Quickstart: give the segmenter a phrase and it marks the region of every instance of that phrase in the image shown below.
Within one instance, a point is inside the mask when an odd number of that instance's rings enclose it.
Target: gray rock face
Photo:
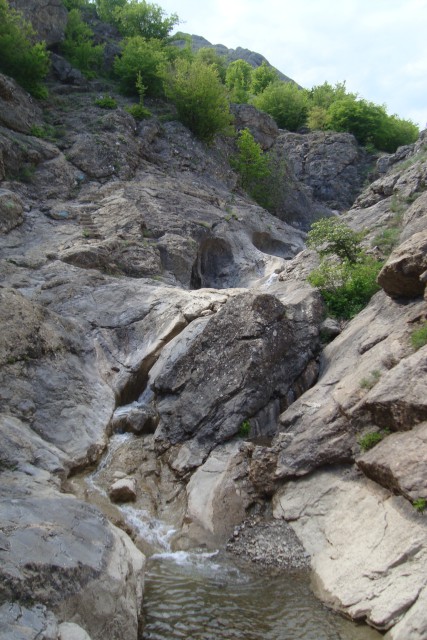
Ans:
[[[42,637],[45,640],[58,640],[58,626],[56,616],[42,605],[36,605],[30,608],[22,606],[17,603],[5,603],[0,606],[0,639],[5,640],[12,638],[19,638],[19,640],[37,640]]]
[[[414,501],[427,495],[427,423],[424,422],[416,426],[409,432],[391,434],[371,450],[366,453],[357,460],[357,464],[366,476],[394,492],[400,493],[410,500]]]
[[[263,150],[267,150],[271,148],[279,134],[279,130],[273,118],[267,114],[259,111],[253,105],[243,104],[234,104],[231,109],[235,119],[234,123],[237,130],[249,129],[256,142],[258,142]]]
[[[184,354],[169,365],[165,363],[163,370],[152,383],[157,399],[160,422],[156,432],[158,446],[165,447],[193,438],[211,447],[229,439],[237,433],[243,421],[254,417],[275,398],[285,398],[297,377],[303,373],[316,347],[317,327],[307,326],[297,341],[297,327],[287,316],[287,309],[274,296],[246,293],[233,298],[214,316],[210,318],[203,332],[198,335]]]
[[[27,20],[30,21],[38,35],[39,40],[45,41],[48,46],[57,44],[63,40],[67,20],[68,12],[60,0],[11,0],[10,5],[14,8],[22,12]]]
[[[35,100],[25,91],[10,77],[0,74],[0,125],[19,132],[25,133],[29,133],[33,125],[40,124],[42,117],[41,111]],[[0,180],[5,177],[0,175]]]
[[[360,148],[351,134],[328,132],[313,132],[306,134],[290,133],[281,133],[274,145],[281,150],[291,167],[297,179],[309,188],[312,199],[334,209],[342,210],[349,208],[353,204],[355,197],[359,193],[365,179],[366,170],[369,165],[369,158]]]
[[[0,233],[7,233],[12,229],[20,225],[23,221],[23,212],[24,210],[22,201],[17,195],[10,191],[5,189],[0,189]]]
[[[418,619],[423,624],[420,619],[420,604],[425,601],[427,550],[425,525],[409,504],[403,505],[403,499],[394,497],[386,490],[346,469],[318,472],[303,480],[289,483],[274,496],[273,503],[274,517],[287,519],[310,555],[312,566],[317,575],[315,590],[333,607],[357,620],[365,620],[377,629],[386,630],[397,624],[390,637],[401,640],[405,640],[413,635],[404,635]],[[421,640],[423,634],[417,631],[413,637]],[[410,557],[411,569],[409,573],[407,561]],[[403,616],[407,623],[398,624]]]
[[[390,257],[378,276],[378,282],[383,289],[392,297],[398,297],[411,298],[423,295],[426,285],[421,277],[427,270],[427,231],[422,231],[415,234],[393,251]]]

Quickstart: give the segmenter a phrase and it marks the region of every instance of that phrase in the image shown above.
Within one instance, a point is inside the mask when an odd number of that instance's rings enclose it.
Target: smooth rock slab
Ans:
[[[48,610],[45,606],[38,604],[28,608],[17,603],[6,602],[0,606],[0,640],[58,640],[58,627],[56,618],[52,612]]]
[[[390,490],[399,492],[412,501],[418,498],[427,498],[427,421],[409,431],[391,434],[357,460],[357,464],[365,475]]]
[[[420,280],[420,276],[427,270],[427,231],[422,231],[415,234],[394,250],[378,275],[378,282],[387,294],[393,297],[398,297],[411,298],[423,295],[425,287],[425,283]]]
[[[413,614],[412,608],[427,583],[427,531],[424,519],[400,498],[392,497],[388,491],[349,470],[321,471],[297,482],[290,482],[280,489],[273,498],[274,516],[289,521],[312,559],[312,565],[316,578],[316,588],[322,599],[356,620],[365,620],[379,630],[388,630],[405,616]],[[398,634],[392,637],[399,640],[407,640],[409,636]]]

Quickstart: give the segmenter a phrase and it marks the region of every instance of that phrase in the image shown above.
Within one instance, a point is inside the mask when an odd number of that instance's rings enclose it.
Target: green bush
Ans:
[[[95,2],[97,13],[100,19],[106,22],[114,23],[114,15],[116,10],[121,8],[127,4],[127,0],[95,0]]]
[[[412,505],[419,513],[423,513],[427,506],[427,501],[426,499],[421,497],[413,501]]]
[[[195,58],[205,64],[213,66],[217,73],[219,78],[223,84],[225,83],[227,64],[225,56],[219,56],[214,48],[203,47],[196,52]]]
[[[411,342],[414,349],[417,350],[426,345],[427,343],[427,321],[421,327],[413,331],[411,335]]]
[[[231,126],[232,118],[230,111],[225,88],[220,81],[216,70],[212,65],[208,65],[197,59],[192,62],[185,59],[178,59],[165,78],[165,92],[168,98],[175,104],[180,121],[186,126],[198,137],[209,144],[218,133],[230,134],[232,130]]]
[[[153,39],[166,40],[174,26],[179,23],[179,19],[176,13],[168,17],[162,8],[155,4],[148,3],[143,0],[129,0],[126,4],[120,5],[114,9],[112,16],[115,24],[123,36],[129,37],[140,36],[148,40]]]
[[[397,227],[394,226],[384,229],[376,235],[373,241],[373,246],[377,246],[384,255],[389,255],[398,242],[400,231],[401,230]]]
[[[244,60],[238,59],[229,64],[226,71],[225,83],[229,92],[230,101],[237,103],[246,103],[249,98],[249,91],[252,79],[252,66]]]
[[[97,106],[104,109],[116,109],[118,105],[116,100],[111,96],[104,96],[100,98],[95,100],[94,103]]]
[[[248,129],[244,129],[239,132],[237,142],[238,154],[229,160],[231,165],[239,174],[240,186],[245,190],[258,202],[263,201],[266,195],[266,179],[270,174],[269,162],[267,157],[263,152],[260,146],[254,139]]]
[[[116,57],[114,64],[114,71],[119,79],[121,91],[128,95],[138,95],[136,85],[139,72],[148,95],[155,96],[162,95],[164,70],[167,64],[168,60],[164,45],[158,40],[147,40],[140,36],[134,36],[124,40],[122,53],[120,57]]]
[[[301,89],[293,82],[277,82],[269,84],[263,92],[253,98],[253,102],[254,106],[272,116],[280,128],[295,131],[299,128],[305,125],[308,113],[308,101],[307,92]]]
[[[278,81],[279,79],[277,71],[272,67],[268,65],[264,60],[260,66],[252,70],[251,85],[251,90],[253,94],[257,95],[263,92],[269,85],[274,83]]]
[[[60,45],[61,51],[71,64],[80,70],[88,78],[93,77],[98,73],[102,66],[103,60],[104,45],[95,45],[93,39],[93,32],[87,23],[83,21],[80,9],[73,9],[69,12],[64,41]]]
[[[379,432],[371,432],[366,434],[359,439],[358,442],[359,445],[363,451],[367,451],[383,440],[385,436],[389,435],[389,430],[385,429]]]
[[[238,431],[238,436],[242,438],[246,438],[249,435],[251,428],[250,422],[248,420],[244,420],[241,424]]]
[[[342,260],[346,260],[352,263],[356,262],[359,258],[362,250],[360,243],[366,233],[362,232],[356,232],[347,225],[342,222],[338,217],[325,218],[313,223],[307,237],[307,246],[316,250],[321,256],[334,254]]]
[[[45,43],[35,43],[35,33],[30,23],[24,20],[21,13],[10,8],[6,0],[0,0],[0,71],[14,78],[19,84],[36,97],[43,98],[47,96],[47,90],[44,84],[44,80],[49,70],[50,62]]]

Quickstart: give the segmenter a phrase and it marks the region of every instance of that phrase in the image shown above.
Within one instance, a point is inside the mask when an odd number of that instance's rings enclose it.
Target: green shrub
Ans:
[[[280,128],[295,131],[300,127],[305,125],[308,113],[308,101],[307,92],[301,89],[293,82],[277,82],[269,84],[263,92],[253,98],[253,102],[254,106],[272,116]]]
[[[419,513],[423,513],[427,506],[427,501],[426,499],[421,497],[413,501],[412,505]]]
[[[123,36],[128,37],[140,36],[148,40],[153,39],[164,40],[168,38],[170,31],[180,22],[176,13],[168,17],[162,8],[155,4],[148,3],[144,0],[129,0],[128,2],[115,8],[112,15],[114,23],[117,27]]]
[[[97,106],[104,109],[116,109],[118,105],[116,99],[109,95],[107,96],[103,96],[95,100],[94,103]]]
[[[209,144],[218,133],[230,134],[232,118],[230,111],[225,88],[220,81],[216,69],[211,65],[207,65],[197,58],[192,62],[185,59],[178,59],[165,78],[165,92],[167,96],[175,104],[180,121],[186,126],[198,137]]]
[[[270,174],[270,170],[267,156],[263,152],[260,146],[254,139],[248,129],[244,129],[239,132],[237,142],[238,154],[230,159],[230,164],[239,174],[240,183],[243,189],[247,191],[256,201],[263,200],[266,188],[265,181]]]
[[[427,321],[421,327],[413,331],[411,335],[411,342],[414,349],[417,350],[426,345],[427,343]]]
[[[203,47],[196,52],[195,58],[199,60],[205,64],[213,66],[216,71],[221,82],[224,84],[226,76],[227,64],[225,56],[219,56],[214,48]]]
[[[168,61],[166,52],[163,43],[158,40],[147,40],[140,36],[125,38],[121,56],[116,58],[114,64],[114,71],[119,79],[121,91],[128,95],[138,95],[136,84],[139,72],[148,95],[155,96],[162,95],[164,70]]]
[[[106,22],[114,23],[114,15],[116,10],[121,8],[127,4],[127,0],[95,0],[96,9],[100,19]]]
[[[383,440],[385,436],[389,435],[389,430],[385,429],[379,432],[371,432],[366,434],[359,439],[358,442],[359,445],[363,451],[367,451]]]
[[[44,84],[44,80],[49,70],[50,63],[49,56],[44,43],[35,43],[35,33],[30,23],[24,20],[21,13],[10,8],[6,0],[0,0],[0,72],[13,77],[19,84],[36,97],[44,99],[47,95],[47,90]]]
[[[83,21],[80,9],[72,9],[68,15],[67,26],[65,32],[65,38],[60,47],[63,54],[69,61],[74,66],[80,70],[88,78],[93,77],[98,73],[102,66],[103,60],[104,45],[95,45],[93,39],[93,32],[89,25]]]
[[[226,71],[225,83],[229,92],[230,100],[236,103],[246,103],[249,98],[249,91],[252,79],[252,66],[244,60],[238,59],[229,64]]]
[[[384,255],[389,255],[398,242],[400,231],[399,227],[390,227],[385,229],[384,229],[376,235],[372,242],[373,246],[377,246]]]
[[[366,232],[356,232],[343,222],[337,217],[330,217],[328,218],[323,218],[318,221],[313,223],[307,237],[307,246],[316,250],[321,256],[334,254],[342,260],[346,260],[351,263],[355,263],[359,258],[362,251],[360,243]]]
[[[238,431],[238,436],[242,438],[244,438],[248,436],[250,432],[251,428],[250,422],[248,420],[244,420],[241,424]]]
[[[381,372],[378,370],[372,370],[367,378],[362,378],[360,382],[360,387],[363,389],[367,389],[369,390],[373,388],[378,382],[379,381],[381,376]]]
[[[253,94],[257,95],[262,93],[269,85],[273,84],[279,80],[278,74],[276,70],[272,67],[267,64],[265,59],[260,66],[252,70],[251,83],[251,90]]]
[[[137,120],[142,120],[151,117],[151,111],[143,105],[139,103],[125,107],[125,110],[133,116]]]

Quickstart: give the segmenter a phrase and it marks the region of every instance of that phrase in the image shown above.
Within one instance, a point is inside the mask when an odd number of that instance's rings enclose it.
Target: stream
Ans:
[[[174,550],[174,538],[179,532],[170,525],[154,517],[148,510],[126,504],[116,506],[127,525],[134,533],[138,541],[143,541],[143,551],[148,555],[146,568],[143,609],[143,633],[140,640],[227,640],[231,639],[252,640],[359,640],[378,640],[382,635],[365,625],[358,625],[328,610],[313,594],[310,588],[310,574],[306,571],[283,572],[276,569],[266,569],[243,560],[221,549],[211,551],[206,549]],[[81,479],[92,495],[96,493],[101,500],[109,500],[101,479],[111,463],[114,455],[130,446],[135,436],[123,434],[113,436],[107,453],[96,470]]]

